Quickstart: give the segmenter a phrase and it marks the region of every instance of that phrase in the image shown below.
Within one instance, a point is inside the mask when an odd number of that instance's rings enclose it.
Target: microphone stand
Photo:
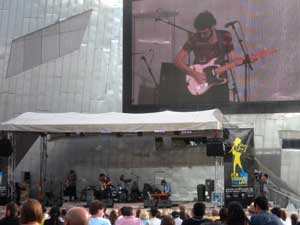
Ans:
[[[151,77],[153,81],[155,87],[154,88],[154,103],[156,104],[158,103],[159,91],[158,93],[159,87],[158,82],[156,80],[153,73],[151,68],[145,56],[141,56],[140,59],[143,60]]]
[[[244,101],[247,102],[248,100],[248,84],[249,74],[249,70],[253,70],[253,68],[251,64],[250,58],[246,42],[245,43],[245,38],[242,27],[239,21],[238,21],[240,32],[241,30],[241,35],[238,33],[234,23],[229,25],[230,26],[231,26],[239,43],[243,53],[244,57],[244,66],[245,70],[244,75]]]

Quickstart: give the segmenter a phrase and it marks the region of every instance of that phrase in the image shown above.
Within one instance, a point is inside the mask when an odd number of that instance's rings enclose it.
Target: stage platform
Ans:
[[[124,206],[129,206],[133,208],[134,209],[144,208],[144,203],[142,202],[137,202],[133,203],[114,203],[113,209],[119,209],[123,207]],[[189,210],[192,209],[195,202],[189,201],[191,202],[183,201],[175,201],[173,202],[172,203],[172,207],[170,207],[170,209],[177,210],[179,206],[183,206],[187,209]],[[65,208],[67,209],[78,206],[81,207],[86,207],[86,203],[84,202],[76,202],[72,201],[74,202],[64,202],[63,206],[60,208]],[[208,211],[213,208],[218,207],[218,205],[208,202],[204,202],[206,206]],[[160,208],[163,209],[167,209],[165,208]],[[110,209],[112,208],[107,208]]]

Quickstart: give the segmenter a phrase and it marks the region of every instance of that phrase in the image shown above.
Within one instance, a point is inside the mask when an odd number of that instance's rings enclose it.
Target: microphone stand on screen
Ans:
[[[231,27],[232,28],[240,46],[244,56],[244,69],[245,67],[244,76],[244,102],[248,102],[249,74],[249,70],[253,70],[253,68],[251,64],[250,58],[247,45],[245,40],[245,36],[240,22],[236,20],[235,21],[229,22],[225,24],[225,28]],[[240,32],[240,35],[237,29],[237,24]],[[235,82],[233,78],[234,87],[235,86]],[[238,92],[234,93],[237,94],[237,93]]]

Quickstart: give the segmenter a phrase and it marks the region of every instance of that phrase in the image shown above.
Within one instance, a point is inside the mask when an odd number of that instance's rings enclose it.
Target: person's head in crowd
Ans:
[[[140,210],[139,218],[142,220],[148,220],[149,219],[149,215],[147,211],[143,209]]]
[[[175,211],[171,211],[173,212],[171,214],[174,219],[179,218],[180,214],[179,216],[179,212]]]
[[[26,224],[30,223],[35,224],[33,223],[39,224],[42,222],[43,218],[43,212],[41,204],[37,200],[33,199],[27,199],[27,200],[23,202],[21,209],[20,216],[20,220],[21,224]]]
[[[180,219],[184,220],[188,218],[189,218],[189,216],[187,212],[186,213],[186,208],[185,207],[181,205],[180,207],[179,205],[179,213],[180,217],[179,215]]]
[[[290,216],[291,222],[292,225],[296,225],[298,222],[298,214],[294,213],[293,212]]]
[[[158,211],[157,209],[152,207],[149,212],[150,212],[150,217],[152,218],[157,217]]]
[[[68,211],[64,208],[62,209],[61,210],[61,217],[64,218],[67,212]]]
[[[124,216],[132,216],[133,214],[133,208],[128,206],[124,206],[126,207],[123,207],[122,214]]]
[[[114,210],[112,210],[109,215],[109,219],[112,225],[114,225],[118,217],[117,212]]]
[[[228,205],[227,218],[226,223],[230,225],[245,225],[247,220],[248,220],[242,207],[240,203],[238,202],[230,202]]]
[[[272,214],[276,215],[278,218],[283,218],[281,217],[282,215],[282,211],[279,207],[275,207],[270,210]]]
[[[268,201],[266,197],[264,196],[259,196],[255,198],[254,203],[256,213],[259,213],[263,211],[268,211]]]
[[[203,217],[205,214],[206,207],[204,203],[200,202],[198,202],[194,204],[193,209],[193,216],[198,217]]]
[[[92,202],[89,207],[89,211],[91,215],[95,217],[95,216],[98,217],[98,216],[101,217],[103,216],[105,212],[105,208],[104,204],[100,201],[98,200],[96,200]]]
[[[163,215],[161,211],[159,210],[157,210],[157,212],[156,217],[160,219],[164,216]]]
[[[89,215],[86,209],[85,209],[81,207],[75,207],[73,208],[69,209],[65,217],[65,221],[64,225],[88,225]]]
[[[137,209],[135,214],[137,218],[141,218],[139,216],[141,212],[141,209],[139,208]]]
[[[59,217],[60,215],[60,208],[55,206],[51,208],[49,212],[49,215],[51,219],[53,218],[54,219]]]
[[[124,206],[120,208],[119,212],[120,216],[124,216],[124,212],[125,206]]]
[[[286,221],[287,217],[287,214],[285,210],[281,210],[281,217],[283,221]]]
[[[5,216],[8,217],[17,217],[19,213],[19,208],[17,204],[13,202],[11,202],[7,204],[6,207],[6,212]]]
[[[211,212],[211,218],[213,221],[218,220],[219,220],[219,213],[218,209],[214,208],[213,208]]]
[[[222,207],[219,211],[219,217],[221,222],[224,223],[225,223],[225,222],[227,218],[227,209],[224,207]]]
[[[175,220],[170,216],[164,216],[161,221],[161,225],[175,225]]]

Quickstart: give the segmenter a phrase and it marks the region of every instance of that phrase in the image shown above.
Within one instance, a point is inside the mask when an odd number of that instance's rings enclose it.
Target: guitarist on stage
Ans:
[[[111,198],[111,192],[112,182],[110,178],[108,178],[110,177],[102,173],[99,175],[100,189],[101,197],[99,198],[103,199],[107,199]]]
[[[238,60],[242,62],[242,58],[234,50],[231,34],[227,31],[223,30],[218,30],[215,28],[216,24],[216,18],[208,11],[203,11],[194,19],[194,28],[196,29],[196,33],[189,34],[189,38],[178,53],[176,57],[176,66],[185,73],[193,78],[197,83],[202,84],[206,83],[209,75],[204,72],[199,72],[189,66],[186,62],[191,52],[193,52],[194,58],[193,64],[199,64],[203,65],[209,63],[212,59],[217,58],[217,64],[222,64],[227,58],[229,62],[234,62]],[[192,94],[189,95],[189,99],[193,100],[196,103],[203,103],[220,102],[224,103],[229,102],[229,91],[227,83],[227,77],[226,73],[221,75],[226,78],[224,83],[212,87],[205,93],[197,96]]]

